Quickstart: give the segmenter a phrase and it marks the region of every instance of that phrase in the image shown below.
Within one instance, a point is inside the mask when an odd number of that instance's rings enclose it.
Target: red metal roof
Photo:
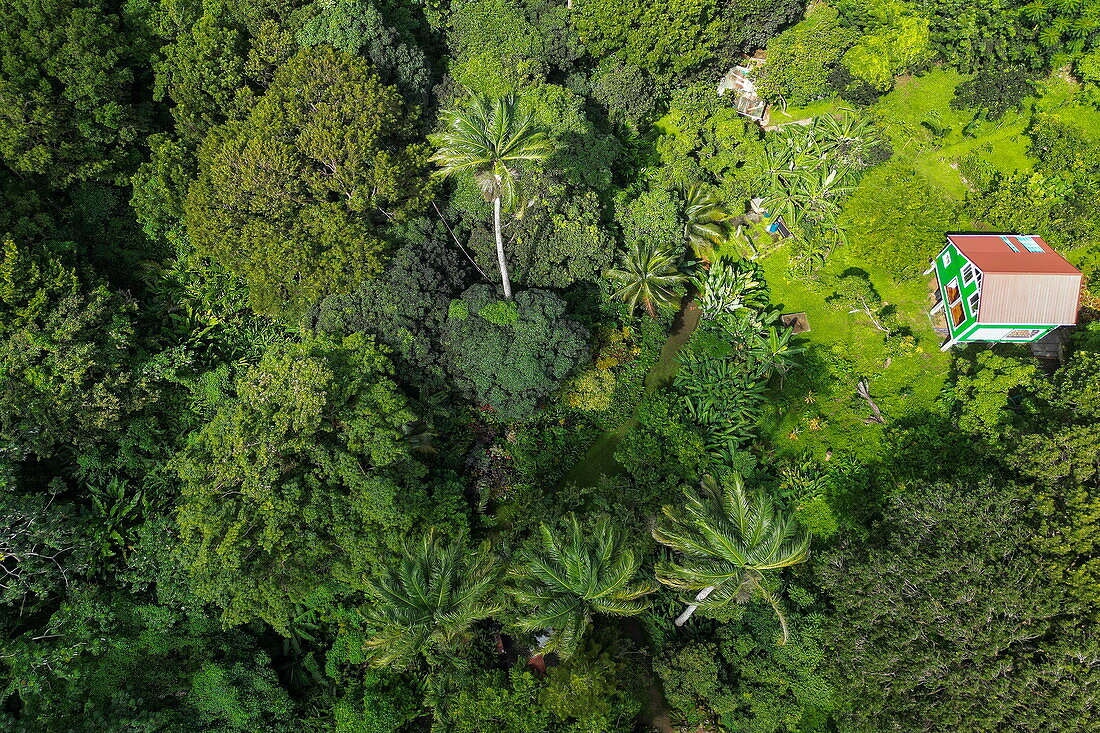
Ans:
[[[1053,249],[1038,235],[1024,236],[1013,234],[948,234],[947,239],[984,274],[1081,274],[1078,270]],[[1026,249],[1024,242],[1029,240],[1043,252],[1031,252]]]

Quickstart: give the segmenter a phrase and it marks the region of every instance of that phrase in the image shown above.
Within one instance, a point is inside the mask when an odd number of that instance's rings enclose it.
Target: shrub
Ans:
[[[767,61],[760,71],[757,86],[764,97],[773,101],[781,99],[792,105],[803,105],[827,94],[830,71],[840,60],[844,52],[858,37],[858,31],[841,26],[837,11],[827,6],[819,6],[800,23],[776,36],[769,45]]]
[[[565,304],[559,297],[547,291],[531,290],[519,292],[513,302],[498,301],[489,285],[475,285],[460,296],[470,315],[463,317],[451,317],[464,311],[462,306],[453,306],[449,311],[443,343],[444,354],[460,386],[479,402],[493,409],[501,421],[523,420],[534,414],[541,400],[557,389],[559,384],[575,370],[588,350],[586,330],[565,314]]]

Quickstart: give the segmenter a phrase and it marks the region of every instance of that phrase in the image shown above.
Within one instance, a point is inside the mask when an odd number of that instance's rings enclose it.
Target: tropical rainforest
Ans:
[[[1100,731],[1100,2],[1093,0],[485,0],[0,0],[0,730],[18,732],[642,733]],[[952,230],[1038,234],[1085,274],[1080,314],[1054,358],[1036,358],[1026,344],[976,343],[941,351],[926,270]],[[741,65],[768,111],[757,121],[722,78]]]

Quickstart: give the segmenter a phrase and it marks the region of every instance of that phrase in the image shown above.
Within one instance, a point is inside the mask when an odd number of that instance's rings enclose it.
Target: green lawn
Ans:
[[[852,105],[837,97],[825,99],[812,102],[804,107],[787,107],[784,111],[774,106],[769,108],[768,117],[769,124],[779,125],[800,120],[808,119],[822,115],[835,113]]]
[[[1028,152],[1030,141],[1025,133],[1035,110],[1052,111],[1063,109],[1069,101],[1064,82],[1042,84],[1037,96],[1026,100],[1018,110],[1011,110],[997,120],[985,120],[970,110],[953,110],[950,105],[956,88],[967,77],[954,70],[938,68],[923,76],[899,79],[897,87],[869,110],[886,133],[898,158],[908,161],[921,176],[952,199],[961,200],[967,192],[967,185],[957,169],[962,160],[971,158],[989,165],[999,172],[1009,174],[1015,171],[1030,171],[1036,162]]]
[[[927,316],[927,282],[921,277],[899,284],[870,263],[852,260],[842,251],[835,252],[828,265],[812,279],[792,273],[786,247],[761,260],[774,302],[786,312],[806,311],[811,330],[802,337],[807,348],[802,372],[793,374],[765,417],[763,433],[781,452],[810,450],[821,455],[841,446],[860,445],[873,452],[883,427],[865,422],[872,412],[866,402],[856,396],[856,387],[860,379],[867,379],[872,396],[889,422],[931,407],[949,371],[949,355],[939,350],[941,340],[932,329]],[[854,267],[865,269],[884,302],[894,305],[904,326],[912,333],[910,337],[885,339],[864,314],[852,314],[826,300],[833,292],[825,283],[829,277]]]

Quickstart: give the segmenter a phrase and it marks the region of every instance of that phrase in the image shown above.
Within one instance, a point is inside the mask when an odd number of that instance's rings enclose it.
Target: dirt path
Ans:
[[[561,485],[572,483],[582,486],[594,486],[602,476],[620,475],[624,471],[613,455],[624,437],[639,424],[635,414],[615,428],[604,432],[595,440],[583,459],[576,464],[562,480]],[[656,362],[647,374],[644,381],[644,395],[648,396],[658,389],[670,385],[677,370],[676,354],[688,341],[699,324],[701,313],[693,297],[687,296],[683,301]],[[647,733],[675,733],[670,711],[664,698],[659,679],[653,674],[648,653],[642,659],[646,699],[644,707],[638,718],[638,730]],[[643,628],[636,618],[623,618],[622,627],[639,650],[648,650],[649,643]]]
[[[676,733],[671,721],[671,713],[665,701],[660,682],[653,673],[648,653],[643,659],[646,694],[645,706],[638,717],[639,731],[666,733]],[[639,650],[649,649],[649,645],[647,635],[638,620],[632,617],[624,617],[621,622],[623,629]]]
[[[618,445],[627,434],[639,424],[636,417],[632,416],[616,427],[601,434],[593,443],[583,458],[564,476],[559,485],[575,484],[579,486],[593,486],[604,476],[618,476],[624,471],[614,457]],[[652,394],[656,389],[669,385],[674,377],[678,365],[675,359],[677,353],[686,343],[699,324],[701,313],[693,298],[686,296],[671,326],[669,335],[662,347],[657,361],[647,374],[644,381],[645,396]]]

